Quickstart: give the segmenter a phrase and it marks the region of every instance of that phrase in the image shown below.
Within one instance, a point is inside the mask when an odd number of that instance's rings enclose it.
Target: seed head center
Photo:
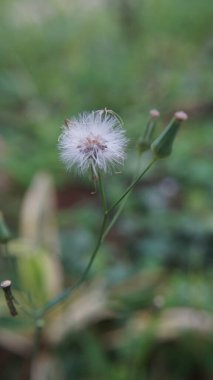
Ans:
[[[105,143],[101,138],[97,136],[98,137],[87,137],[82,144],[78,145],[78,147],[81,153],[87,154],[91,153],[92,154],[97,154],[98,151],[104,151],[107,149],[107,145]]]

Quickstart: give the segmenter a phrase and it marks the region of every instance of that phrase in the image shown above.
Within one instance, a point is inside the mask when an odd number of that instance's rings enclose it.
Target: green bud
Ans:
[[[11,235],[9,230],[4,220],[3,215],[0,211],[0,243],[6,243],[11,239]]]
[[[153,135],[156,125],[156,120],[160,115],[159,111],[154,109],[150,111],[150,116],[151,116],[147,124],[145,129],[144,134],[138,141],[138,149],[140,154],[150,149],[150,146],[152,141]]]
[[[175,113],[173,118],[171,121],[158,138],[155,139],[151,145],[151,149],[156,158],[163,158],[168,156],[171,154],[172,150],[173,143],[180,126],[182,121],[187,120],[188,117],[186,113],[182,111],[180,111]]]

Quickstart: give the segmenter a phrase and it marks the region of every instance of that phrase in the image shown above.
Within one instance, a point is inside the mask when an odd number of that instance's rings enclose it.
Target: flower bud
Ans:
[[[138,144],[138,149],[140,154],[150,149],[150,146],[152,141],[153,135],[156,125],[156,120],[160,115],[159,111],[155,109],[154,109],[150,111],[150,116],[151,116],[146,126],[144,133],[144,135],[139,139]]]
[[[154,154],[157,158],[163,158],[168,156],[171,154],[172,150],[173,143],[180,126],[181,122],[187,120],[188,117],[186,113],[182,111],[177,111],[174,115],[173,119],[171,121],[158,138],[155,139],[151,145],[151,149]]]
[[[9,230],[4,220],[3,215],[0,211],[0,243],[6,243],[11,239],[11,235]]]

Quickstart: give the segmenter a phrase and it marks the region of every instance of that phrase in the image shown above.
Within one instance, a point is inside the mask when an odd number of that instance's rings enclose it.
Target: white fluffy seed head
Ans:
[[[111,111],[105,110],[101,110],[88,113],[79,114],[78,117],[70,120],[66,120],[66,124],[63,128],[62,132],[59,138],[59,151],[61,160],[65,163],[66,167],[69,169],[76,165],[81,173],[83,173],[91,168],[93,173],[96,175],[98,170],[106,172],[119,164],[123,164],[125,157],[125,148],[127,144],[127,140],[119,118]]]

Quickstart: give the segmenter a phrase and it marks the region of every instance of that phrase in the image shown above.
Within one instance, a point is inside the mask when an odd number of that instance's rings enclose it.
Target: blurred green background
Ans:
[[[89,258],[89,251],[95,242],[100,216],[98,195],[92,196],[93,187],[89,178],[81,178],[73,172],[68,175],[58,157],[57,141],[64,119],[82,112],[106,107],[115,111],[123,118],[129,140],[128,159],[121,175],[110,175],[106,180],[108,199],[114,201],[131,180],[136,162],[135,146],[145,127],[151,107],[160,109],[161,117],[156,135],[160,132],[175,111],[181,109],[188,113],[189,119],[183,126],[177,138],[172,156],[156,165],[130,197],[125,211],[101,249],[89,276],[88,284],[70,302],[70,314],[63,309],[48,317],[53,326],[61,316],[70,321],[64,334],[50,333],[44,338],[42,356],[36,364],[30,359],[28,349],[17,350],[9,344],[8,330],[14,334],[13,341],[23,338],[31,340],[32,324],[22,315],[12,320],[5,309],[2,294],[0,306],[0,321],[3,337],[0,341],[0,362],[2,366],[2,379],[28,379],[30,370],[32,379],[70,379],[91,380],[95,379],[190,380],[210,380],[213,372],[212,306],[213,184],[213,130],[212,126],[213,102],[213,28],[212,24],[213,4],[210,0],[83,0],[79,1],[39,0],[1,0],[0,27],[0,207],[12,232],[11,252],[15,287],[20,293],[26,285],[33,299],[35,292],[39,302],[44,302],[48,286],[45,282],[52,268],[44,255],[51,256],[51,245],[57,247],[54,259],[60,267],[60,285],[52,284],[55,291],[61,287],[72,284],[82,272]],[[34,176],[42,171],[51,174],[50,188],[55,190],[56,208],[50,203],[47,225],[54,219],[55,227],[37,236],[30,248],[22,238],[29,234],[26,225],[34,218],[33,207],[40,202]],[[23,223],[23,203],[30,184],[35,189],[27,217],[27,223]],[[11,274],[8,261],[1,246],[1,281]],[[60,369],[60,374],[55,375],[54,366]],[[48,337],[55,334],[55,340]]]

